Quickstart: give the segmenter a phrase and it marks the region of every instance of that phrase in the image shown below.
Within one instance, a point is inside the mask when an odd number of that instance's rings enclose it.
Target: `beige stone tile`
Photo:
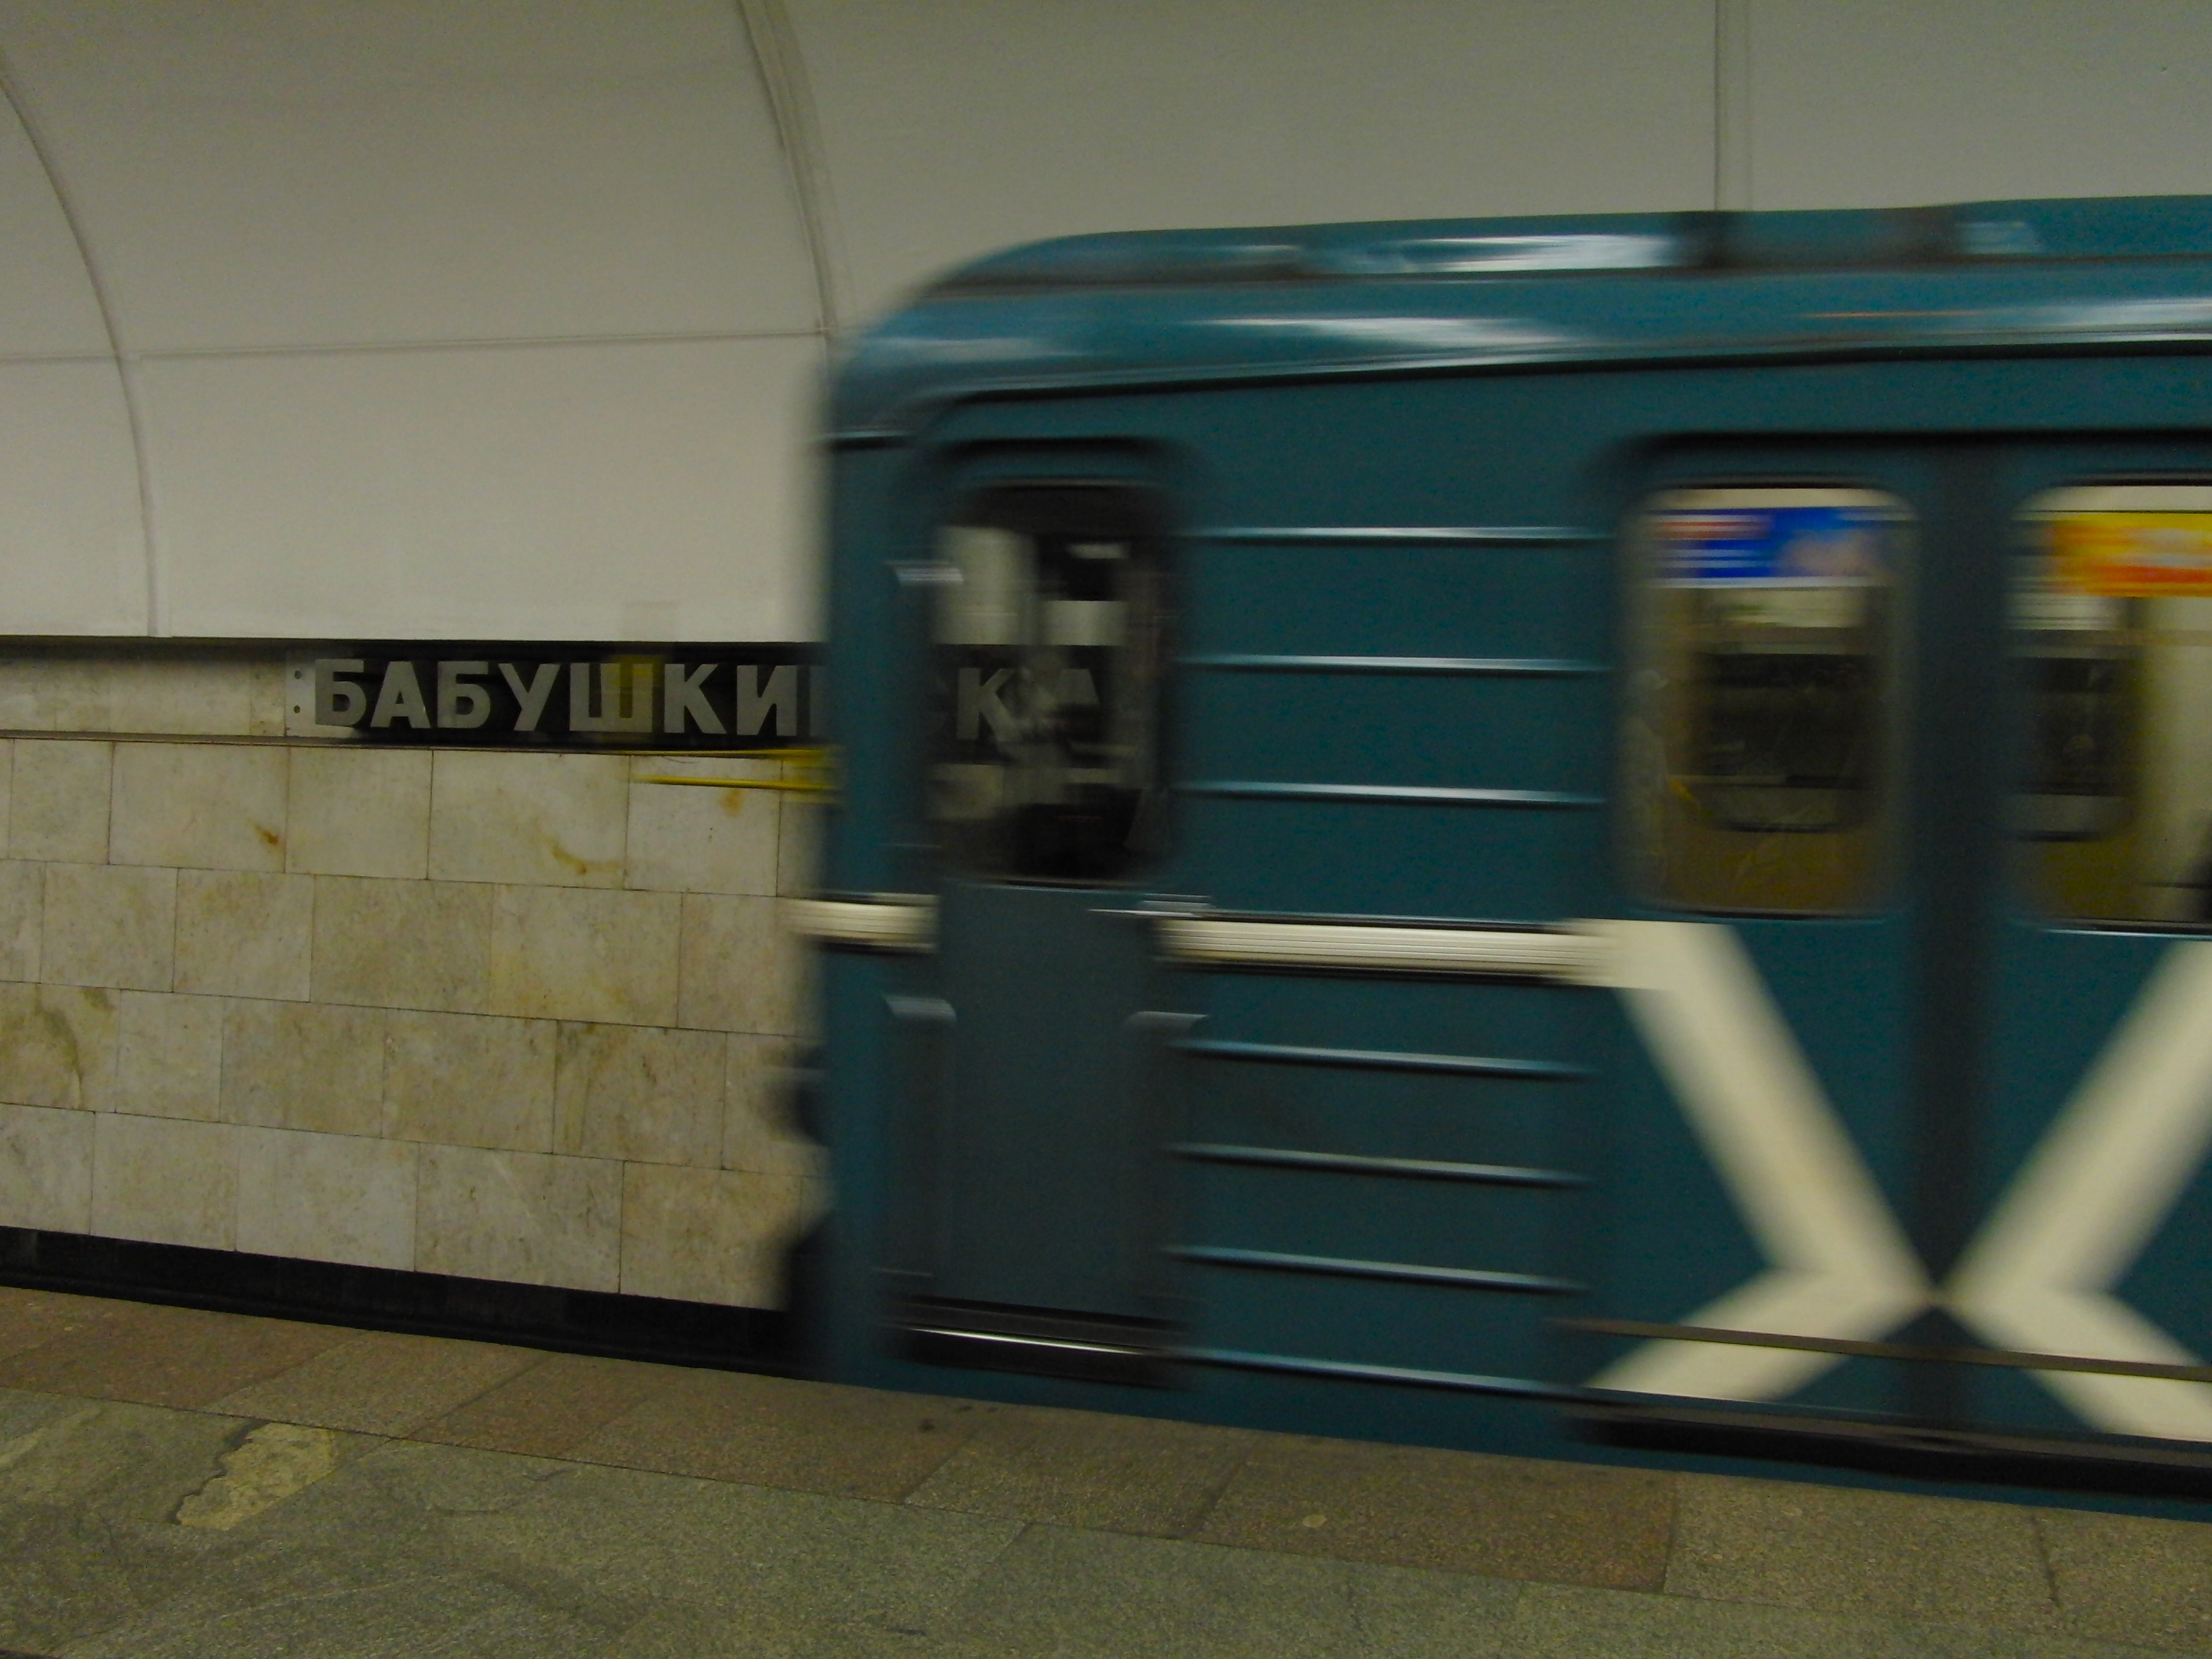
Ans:
[[[427,750],[381,750],[354,745],[300,745],[290,751],[287,868],[297,873],[418,879],[427,877],[433,756]]]
[[[112,1103],[118,1031],[117,994],[94,988],[0,984],[0,1099],[16,1104],[97,1110]]]
[[[822,1150],[805,1135],[795,1121],[797,1044],[787,1038],[736,1034],[727,1036],[724,1125],[720,1161],[725,1168],[793,1176],[820,1175],[823,1166]]]
[[[382,1085],[385,1015],[381,1011],[313,1004],[237,1000],[227,1004],[223,1039],[222,1115],[229,1121],[266,1127],[311,1130],[331,1133],[378,1136],[386,1133]]]
[[[54,863],[43,866],[40,978],[52,982],[157,991],[170,990],[173,981],[176,872],[171,869]]]
[[[805,896],[817,890],[819,882],[820,844],[826,823],[818,799],[793,795],[786,797],[779,834],[777,894],[790,896]]]
[[[275,1000],[305,1000],[309,993],[314,885],[308,877],[228,871],[183,870],[178,873],[174,985],[179,991]]]
[[[555,1086],[555,1028],[551,1021],[396,1011],[386,1017],[385,1085],[389,1133],[410,1139],[488,1148],[544,1152],[551,1150]]]
[[[316,879],[312,983],[313,997],[323,1001],[465,1012],[489,1012],[494,888],[487,884],[402,881],[318,876]]]
[[[565,1022],[559,1026],[556,1151],[587,1156],[710,1166],[718,1161],[723,1103],[726,1038],[720,1033]]]
[[[234,1248],[235,1200],[234,1130],[228,1125],[100,1113],[95,1120],[91,1231],[104,1237],[224,1249]]]
[[[547,1354],[514,1376],[446,1416],[411,1431],[415,1439],[542,1457],[560,1457],[579,1441],[640,1407],[685,1374],[680,1368],[583,1355]],[[4,1335],[0,1335],[0,1353],[6,1352]]]
[[[2196,1522],[2045,1509],[2033,1513],[2046,1553],[2063,1626],[2072,1635],[2194,1653],[2212,1651],[2212,1526]]]
[[[0,861],[0,979],[29,981],[39,979],[43,914],[43,866],[28,860]]]
[[[283,869],[287,754],[282,746],[222,744],[137,742],[116,746],[109,861],[186,868],[279,872]]]
[[[116,993],[119,1030],[112,1109],[139,1115],[216,1121],[222,1117],[222,1053],[225,1006],[218,998],[154,993]]]
[[[452,1411],[532,1366],[540,1357],[525,1349],[392,1333],[369,1332],[216,1402],[210,1408],[229,1415],[252,1417],[386,1436],[401,1435]]]
[[[0,1103],[0,1225],[82,1234],[90,1224],[95,1115],[89,1112]]]
[[[9,849],[11,857],[83,863],[104,863],[107,856],[112,744],[105,742],[40,739],[17,741],[11,769]]]
[[[611,1291],[619,1283],[622,1165],[612,1161],[424,1145],[420,1149],[416,1257],[419,1271]]]
[[[1878,1614],[1933,1623],[1964,1623],[2032,1630],[2050,1628],[2056,1611],[2030,1511],[2018,1506],[1793,1483],[1700,1475],[1679,1483],[1676,1536],[1665,1583],[1668,1593],[1705,1599],[1752,1601],[1832,1613]]]
[[[0,854],[5,854],[5,841],[4,827],[9,817],[9,799],[12,789],[13,754],[15,744],[13,739],[0,739]],[[4,720],[0,720],[0,727],[5,727],[7,724]]]
[[[792,1034],[801,1030],[807,960],[801,945],[781,924],[777,900],[769,897],[686,895],[683,900],[680,1024],[690,1027],[764,1034]]]
[[[708,777],[772,776],[777,769],[770,763],[644,757],[635,762],[629,790],[626,884],[635,889],[765,895],[775,890],[781,805],[777,792],[638,781],[639,775]]]
[[[911,1504],[993,1515],[1033,1523],[1168,1536],[1183,1535],[1199,1522],[1255,1446],[1256,1436],[1213,1426],[1079,1411],[1018,1407],[992,1414],[967,1443],[904,1500]]]
[[[581,887],[619,887],[623,882],[628,763],[619,756],[444,750],[435,755],[430,817],[429,868],[433,878]]]
[[[120,732],[228,736],[265,734],[268,723],[267,662],[247,657],[122,659],[100,664],[106,708],[106,729]]]
[[[417,1149],[412,1144],[356,1136],[243,1127],[237,1132],[237,1249],[256,1254],[406,1270],[413,1268]]]
[[[782,1305],[785,1265],[793,1243],[822,1214],[826,1194],[822,1184],[805,1178],[635,1163],[623,1167],[621,1288],[629,1294],[741,1306],[775,1307]]]
[[[46,678],[43,658],[0,657],[0,727],[17,731],[50,731],[54,729],[52,701],[46,694]]]
[[[679,898],[658,893],[503,886],[495,888],[491,959],[491,1012],[514,1016],[663,1026],[676,1024]]]

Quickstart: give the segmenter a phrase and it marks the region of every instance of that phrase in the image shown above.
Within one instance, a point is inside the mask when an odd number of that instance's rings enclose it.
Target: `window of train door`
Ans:
[[[1668,489],[1649,501],[1632,527],[1640,610],[1627,757],[1638,885],[1659,902],[1695,909],[1786,915],[1850,915],[1876,908],[1887,887],[1896,796],[1899,580],[1911,514],[1897,498],[1870,489],[1812,486],[1733,486]]]

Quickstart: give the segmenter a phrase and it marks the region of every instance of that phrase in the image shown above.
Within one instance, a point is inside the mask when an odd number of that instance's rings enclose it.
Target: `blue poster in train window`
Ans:
[[[1665,582],[1682,586],[1759,585],[1855,586],[1882,581],[1890,564],[1888,541],[1897,522],[1895,516],[1872,507],[1852,504],[1697,508],[1660,513],[1656,524]]]

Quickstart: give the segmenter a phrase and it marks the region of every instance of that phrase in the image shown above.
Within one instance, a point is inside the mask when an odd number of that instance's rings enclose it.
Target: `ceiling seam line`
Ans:
[[[782,0],[733,0],[768,105],[794,198],[815,292],[820,336],[834,337],[840,327],[841,263],[836,240],[833,200],[814,106],[803,59]]]
[[[166,601],[154,507],[154,495],[137,388],[130,357],[124,352],[111,301],[71,196],[54,165],[49,147],[21,91],[4,50],[0,50],[0,92],[18,122],[49,185],[78,255],[108,343],[109,360],[116,369],[131,445],[144,561],[145,633],[158,637],[166,632]]]

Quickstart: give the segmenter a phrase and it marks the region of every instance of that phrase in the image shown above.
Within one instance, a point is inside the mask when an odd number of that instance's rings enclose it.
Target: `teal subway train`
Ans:
[[[1012,252],[958,271],[867,335],[842,366],[831,409],[831,714],[842,790],[806,928],[822,942],[822,1119],[838,1199],[813,1289],[830,1374],[872,1384],[1503,1450],[1601,1456],[1759,1456],[2034,1483],[2212,1491],[2212,198],[1985,203],[1948,210],[1481,221],[1085,237]]]

